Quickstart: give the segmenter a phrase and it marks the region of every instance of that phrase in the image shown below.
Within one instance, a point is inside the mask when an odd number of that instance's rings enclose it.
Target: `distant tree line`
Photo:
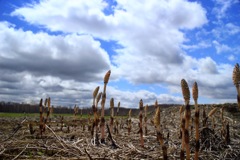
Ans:
[[[10,102],[4,103],[6,102],[1,102],[0,105],[0,112],[4,112],[19,113],[39,113],[39,105],[35,104],[37,105],[23,104]],[[57,107],[53,107],[53,113],[70,113],[68,114],[74,113],[74,112],[72,107],[68,107],[56,106]],[[89,108],[85,108],[82,113],[85,114],[90,112],[92,110]]]
[[[39,113],[39,105],[35,104],[35,105],[28,104],[24,104],[11,102],[0,102],[0,112],[19,113]],[[53,113],[62,114],[74,114],[74,111],[73,107],[59,106],[54,106],[53,109]],[[84,108],[79,108],[78,114],[80,114],[82,109],[82,114],[92,114],[92,108],[90,107],[86,107]],[[119,116],[124,116],[128,115],[129,109],[130,108],[126,108],[120,107],[119,114]],[[133,116],[137,116],[139,114],[139,110],[138,108],[134,108],[133,110],[132,108],[132,114]],[[154,112],[154,107],[155,106],[151,105],[148,110],[150,114],[153,112]],[[175,106],[177,105],[171,104],[161,104],[162,107],[166,107]],[[106,115],[110,115],[110,111],[108,108],[104,110]],[[117,108],[114,108],[114,112],[116,115],[117,109]],[[100,107],[99,108],[100,110]]]

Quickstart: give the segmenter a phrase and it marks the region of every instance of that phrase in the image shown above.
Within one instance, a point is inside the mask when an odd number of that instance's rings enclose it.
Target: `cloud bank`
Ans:
[[[182,103],[180,82],[183,77],[189,82],[190,88],[195,80],[199,83],[200,96],[212,99],[213,104],[216,100],[227,99],[231,100],[235,98],[231,80],[232,65],[219,63],[209,56],[199,58],[187,53],[186,50],[199,47],[183,45],[189,40],[185,33],[208,25],[207,12],[200,3],[183,0],[166,0],[140,1],[134,0],[130,1],[120,0],[109,2],[97,0],[87,1],[42,0],[37,3],[27,4],[12,11],[10,15],[40,28],[38,33],[22,29],[16,29],[13,24],[6,22],[0,22],[0,58],[1,76],[0,81],[1,95],[5,100],[28,101],[36,100],[40,97],[51,96],[56,104],[72,105],[76,103],[82,106],[89,106],[91,102],[92,91],[97,86],[102,84],[102,78],[107,70],[112,69],[112,80],[121,83],[121,79],[125,79],[132,85],[152,84],[157,85],[166,84],[167,93],[157,93],[144,88],[137,91],[125,90],[109,85],[108,93],[109,97],[113,97],[127,107],[137,107],[138,102],[141,98],[147,103],[153,103],[157,99],[162,103]],[[120,47],[112,48],[111,53],[102,47],[100,40],[109,43],[113,41]],[[218,53],[228,51],[227,47],[216,40],[212,42]],[[235,28],[228,34],[236,34],[239,30],[237,26],[229,23],[227,28]],[[209,44],[202,42],[200,46],[209,47]],[[40,29],[45,28],[48,32],[44,32]],[[63,34],[53,34],[59,31]],[[225,13],[224,7],[221,13]]]

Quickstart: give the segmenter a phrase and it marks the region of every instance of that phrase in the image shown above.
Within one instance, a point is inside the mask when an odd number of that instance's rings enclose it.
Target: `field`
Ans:
[[[139,124],[139,120],[138,116],[131,116],[131,130],[129,133],[129,124],[127,124],[128,117],[113,117],[119,121],[119,128],[118,133],[112,132],[110,136],[106,126],[105,130],[106,136],[106,143],[102,143],[91,136],[91,123],[94,116],[80,116],[74,117],[74,115],[60,115],[54,114],[50,116],[51,121],[46,123],[46,130],[40,136],[39,127],[39,114],[13,114],[0,113],[0,159],[163,159],[163,155],[162,146],[157,139],[157,132],[152,121],[155,113],[149,111],[147,114],[147,133],[145,133],[145,127],[143,127],[143,134],[144,146],[140,144]],[[221,120],[221,106],[214,106],[217,110],[207,121],[206,126],[203,128],[203,108],[205,108],[207,114],[214,108],[212,106],[199,106],[200,112],[200,118],[199,135],[200,144],[199,159],[238,159],[240,156],[240,129],[239,118],[240,114],[236,105],[226,105],[223,114],[225,122]],[[163,135],[163,140],[164,144],[167,148],[167,153],[168,159],[180,159],[181,146],[180,131],[180,118],[179,107],[171,107],[165,108],[161,107],[161,131]],[[190,154],[192,160],[194,158],[195,150],[195,135],[194,112],[194,106],[191,109],[191,117],[189,134]],[[229,124],[230,142],[227,142],[226,135],[223,134],[224,129],[223,124]],[[110,125],[110,119],[106,118],[106,124]],[[34,133],[31,133],[29,124],[31,124]],[[62,121],[61,116],[64,116]]]
[[[239,65],[237,63],[233,72],[233,81],[237,91],[237,104],[205,105],[198,105],[198,85],[195,81],[192,88],[192,97],[194,101],[194,105],[190,105],[190,91],[187,83],[183,78],[181,81],[182,92],[185,104],[181,106],[164,107],[163,105],[159,105],[157,101],[151,107],[147,105],[143,106],[142,98],[139,102],[139,110],[129,109],[128,116],[119,116],[120,102],[118,104],[114,115],[114,98],[110,100],[110,112],[105,116],[106,88],[111,72],[109,69],[104,78],[104,87],[103,92],[98,93],[100,86],[96,87],[93,93],[93,101],[91,114],[86,115],[78,114],[79,108],[75,106],[73,115],[65,114],[58,115],[54,113],[50,97],[46,99],[44,104],[41,98],[39,105],[39,114],[28,114],[0,113],[0,159],[103,159],[182,159],[209,160],[222,159],[226,160],[239,159],[240,155],[240,111],[240,89],[239,87],[240,75]],[[101,109],[97,109],[100,101]]]

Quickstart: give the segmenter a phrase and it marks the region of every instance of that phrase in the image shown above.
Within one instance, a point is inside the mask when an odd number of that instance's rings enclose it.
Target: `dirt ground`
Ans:
[[[129,136],[126,121],[126,119],[119,119],[121,126],[118,134],[112,133],[112,137],[116,145],[115,147],[110,140],[109,135],[106,128],[106,143],[101,143],[97,145],[95,140],[91,136],[91,132],[88,128],[87,119],[80,119],[76,122],[77,126],[74,126],[73,117],[64,117],[62,131],[59,117],[51,117],[51,123],[47,123],[46,130],[41,137],[39,134],[39,117],[11,118],[0,118],[0,159],[163,159],[162,148],[157,139],[155,126],[150,122],[154,114],[149,114],[147,124],[147,136],[145,133],[145,129],[143,130],[144,136],[144,147],[140,147],[138,117],[132,117],[132,128]],[[239,159],[240,155],[240,114],[238,110],[224,112],[225,124],[229,123],[230,143],[226,142],[226,138],[222,133],[227,129],[222,126],[220,107],[218,109],[211,119],[210,117],[207,122],[207,127],[202,127],[202,108],[200,105],[200,150],[199,159],[205,159],[209,160],[220,159]],[[181,139],[179,139],[180,133],[180,116],[178,107],[171,107],[167,108],[161,108],[161,126],[164,137],[164,142],[167,147],[167,151],[168,159],[180,159]],[[195,151],[195,135],[194,114],[194,109],[192,109],[191,118],[192,116],[192,121],[190,124],[190,136],[191,158],[193,159]],[[35,132],[31,135],[29,128],[30,122],[33,126]],[[213,108],[210,106],[205,106],[207,113]],[[106,124],[110,123],[107,119]]]

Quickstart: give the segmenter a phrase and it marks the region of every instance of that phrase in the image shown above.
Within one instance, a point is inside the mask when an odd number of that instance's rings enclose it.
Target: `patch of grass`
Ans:
[[[39,117],[39,113],[12,113],[0,112],[0,117],[5,118],[5,117],[14,118],[29,117],[37,117],[35,118]],[[61,116],[67,117],[71,117],[74,118],[74,114],[64,113],[60,114],[54,113],[54,114],[50,116],[56,118],[58,117]],[[84,119],[88,118],[88,116],[89,115],[85,114],[83,115],[82,116],[83,120]],[[107,118],[105,119],[109,119],[111,117],[108,115],[104,117]],[[77,119],[80,119],[81,115],[77,115]],[[127,116],[119,116],[119,118],[124,118]]]
[[[0,112],[0,117],[8,117],[12,118],[25,117],[34,117],[39,115],[40,114],[34,113],[29,113],[31,114],[23,113],[10,113]]]

